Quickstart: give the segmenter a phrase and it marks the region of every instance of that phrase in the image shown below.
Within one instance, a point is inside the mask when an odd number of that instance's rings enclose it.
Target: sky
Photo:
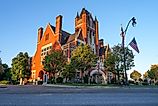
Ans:
[[[7,63],[10,67],[11,65],[12,58],[16,56],[20,52],[28,52],[30,56],[34,55],[36,49],[37,35],[37,31],[40,26],[45,28],[48,23],[55,25],[56,16],[61,15],[63,16],[63,20],[62,29],[70,33],[74,33],[74,20],[77,12],[81,12],[82,8],[86,8],[92,15],[94,17],[96,16],[99,22],[99,38],[104,39],[104,43],[107,44],[107,43],[112,47],[117,44],[121,42],[120,30],[121,24],[125,28],[127,24],[132,17],[136,17],[137,24],[135,27],[129,26],[126,36],[125,41],[126,47],[129,43],[135,36],[140,52],[139,54],[129,47],[133,52],[135,56],[134,60],[135,64],[135,67],[128,71],[128,74],[132,72],[133,70],[137,70],[143,74],[145,71],[149,70],[152,64],[158,64],[158,28],[158,0],[0,0],[0,57],[3,63]]]

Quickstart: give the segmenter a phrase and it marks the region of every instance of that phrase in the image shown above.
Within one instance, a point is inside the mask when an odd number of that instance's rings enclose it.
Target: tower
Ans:
[[[84,40],[86,43],[86,44],[90,45],[90,48],[91,46],[93,52],[98,55],[98,48],[99,50],[98,43],[99,38],[98,27],[98,22],[96,18],[95,17],[95,21],[93,18],[91,13],[89,12],[84,8],[83,8],[79,16],[78,12],[75,19],[75,30],[76,32],[80,30],[78,29],[82,29],[82,33]]]

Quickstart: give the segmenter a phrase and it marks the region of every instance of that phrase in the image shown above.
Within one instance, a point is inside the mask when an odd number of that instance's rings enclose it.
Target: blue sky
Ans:
[[[40,26],[45,27],[49,22],[53,25],[55,25],[55,20],[56,16],[61,14],[63,17],[63,29],[71,33],[74,33],[74,19],[78,11],[79,13],[84,6],[88,11],[92,13],[93,16],[96,16],[99,22],[99,34],[100,38],[103,38],[105,43],[109,43],[111,47],[121,42],[120,32],[120,28],[121,24],[125,27],[128,22],[133,16],[137,18],[137,23],[136,27],[130,26],[127,32],[126,39],[126,45],[131,41],[133,37],[135,37],[139,47],[141,53],[137,54],[133,49],[135,56],[135,67],[131,70],[127,72],[131,73],[130,72],[135,69],[143,73],[149,69],[151,64],[158,64],[158,47],[157,49],[158,43],[158,14],[157,12],[158,8],[157,3],[158,5],[158,0],[92,0],[34,0],[1,0],[0,3],[0,56],[2,59],[3,63],[7,63],[10,66],[12,58],[16,56],[20,51],[24,52],[28,52],[30,56],[33,56],[35,52],[37,39],[37,30]]]

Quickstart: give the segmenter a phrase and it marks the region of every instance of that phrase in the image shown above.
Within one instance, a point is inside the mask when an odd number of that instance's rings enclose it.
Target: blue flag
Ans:
[[[136,40],[135,41],[135,36],[133,39],[129,44],[133,49],[139,53],[139,51]]]

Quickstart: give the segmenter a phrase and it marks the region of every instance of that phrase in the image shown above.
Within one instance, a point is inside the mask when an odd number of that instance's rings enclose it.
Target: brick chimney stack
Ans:
[[[60,32],[62,28],[62,16],[60,15],[56,17],[56,26],[55,33],[58,35]]]
[[[41,26],[38,30],[38,39],[37,43],[39,43],[41,40],[43,33],[43,28]]]

